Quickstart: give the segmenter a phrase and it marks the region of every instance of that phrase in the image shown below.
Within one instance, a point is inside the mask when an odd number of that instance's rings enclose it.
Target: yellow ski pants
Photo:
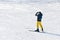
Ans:
[[[41,28],[42,30],[43,27],[41,21],[37,21],[36,25],[37,23],[37,28]]]

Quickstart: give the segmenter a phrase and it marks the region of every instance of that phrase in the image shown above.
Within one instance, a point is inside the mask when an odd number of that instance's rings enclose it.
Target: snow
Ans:
[[[60,13],[59,15],[60,11],[60,3],[56,3],[42,4],[37,4],[33,3],[29,4],[9,4],[5,3],[4,5],[4,3],[0,3],[0,40],[60,40],[60,30],[59,32],[60,28],[59,25],[60,27]],[[35,14],[37,11],[41,11],[43,13],[43,17],[42,24],[43,24],[44,30],[46,33],[43,33],[31,32],[28,30],[35,30],[36,28],[36,19]],[[40,31],[41,31],[41,30],[40,29]]]

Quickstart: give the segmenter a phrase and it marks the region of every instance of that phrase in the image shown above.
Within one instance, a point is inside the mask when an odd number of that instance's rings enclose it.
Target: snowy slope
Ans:
[[[56,3],[50,4],[52,3],[48,4],[40,4],[42,5],[38,4],[4,4],[0,3],[0,40],[60,40],[60,30],[59,32],[60,28],[60,13],[59,15],[60,11],[60,3]],[[36,20],[35,13],[38,11],[42,11],[43,15],[44,15],[43,17],[42,24],[43,22],[44,31],[47,33],[41,33],[31,32],[28,30],[35,30],[36,28]]]
[[[43,3],[41,4],[46,3],[58,3],[59,2],[60,4],[60,0],[0,0],[0,3],[4,2],[2,3],[28,3],[26,4],[31,3]]]

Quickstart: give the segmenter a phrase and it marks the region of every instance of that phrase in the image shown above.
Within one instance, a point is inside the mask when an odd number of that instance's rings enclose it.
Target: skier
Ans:
[[[43,33],[43,27],[41,22],[43,14],[40,12],[38,12],[34,15],[37,16],[37,29],[35,31],[39,32],[39,28],[40,26]]]

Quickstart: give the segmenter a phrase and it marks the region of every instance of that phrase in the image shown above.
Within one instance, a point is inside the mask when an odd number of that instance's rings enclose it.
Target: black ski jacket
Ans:
[[[42,17],[43,16],[41,12],[38,12],[34,15],[37,16],[37,21],[41,21]]]

